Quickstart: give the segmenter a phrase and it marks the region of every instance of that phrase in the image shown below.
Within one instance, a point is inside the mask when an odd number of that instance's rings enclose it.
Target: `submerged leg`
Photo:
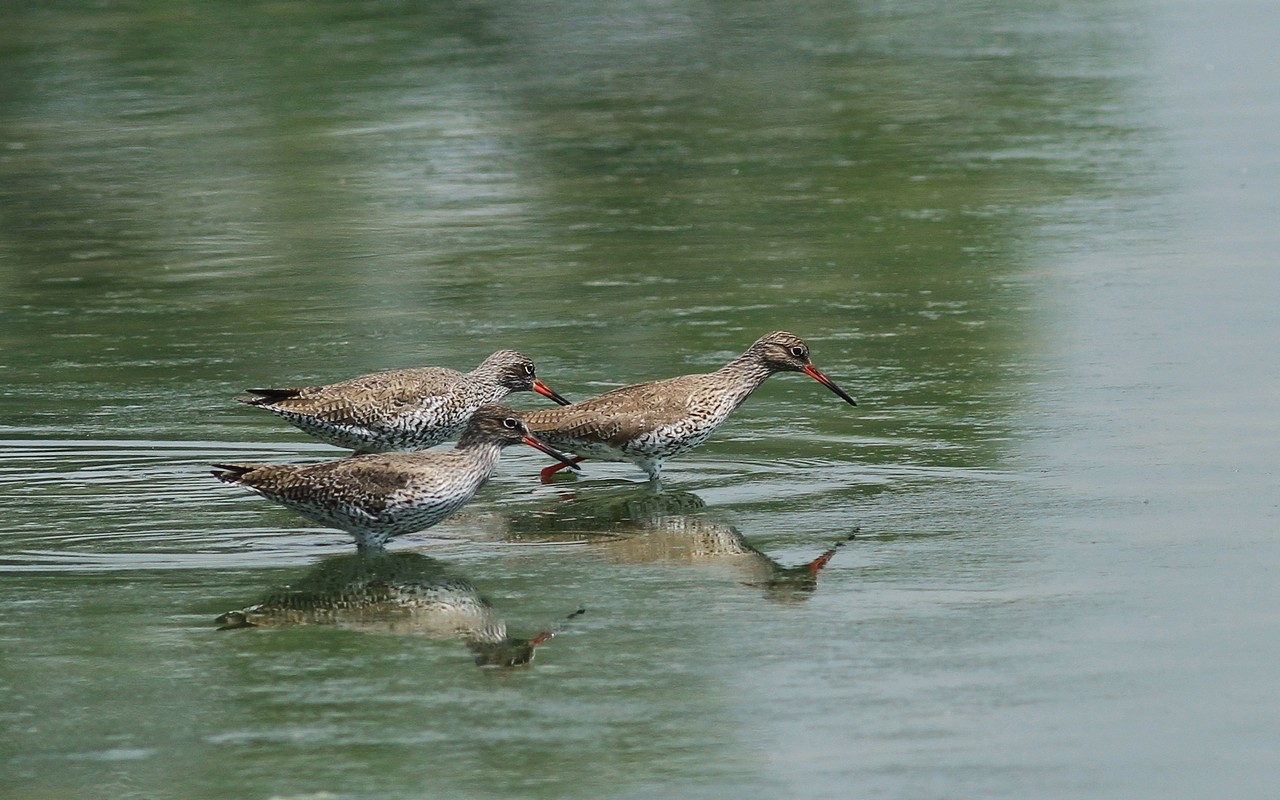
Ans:
[[[352,534],[355,538],[356,547],[359,554],[366,555],[376,555],[385,551],[385,547],[387,540],[391,537],[372,534]]]
[[[649,487],[655,492],[662,492],[661,479],[661,471],[663,463],[662,459],[646,459],[637,462],[638,466],[648,475],[649,483]]]

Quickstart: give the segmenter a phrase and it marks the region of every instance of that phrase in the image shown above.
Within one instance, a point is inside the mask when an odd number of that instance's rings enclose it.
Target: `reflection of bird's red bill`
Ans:
[[[817,368],[810,363],[803,368],[804,373],[822,384],[851,405],[856,406],[857,404],[856,400],[849,395]]]
[[[550,388],[539,379],[535,379],[533,383],[533,390],[538,393],[548,398],[561,405],[569,405],[571,402]]]
[[[543,452],[560,461],[564,465],[580,472],[580,468],[572,457],[560,452],[544,442],[530,435],[523,436],[522,442],[527,445]]]
[[[564,624],[586,613],[585,606],[576,610],[564,618],[563,622],[555,626],[536,635],[529,640],[529,644],[536,647],[541,644],[557,635],[563,630]]]

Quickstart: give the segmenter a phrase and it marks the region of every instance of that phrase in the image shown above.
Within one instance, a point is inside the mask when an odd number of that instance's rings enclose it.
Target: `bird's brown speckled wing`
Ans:
[[[674,423],[688,416],[690,403],[705,381],[704,375],[691,375],[627,386],[568,406],[526,412],[522,414],[533,435],[553,441],[570,439],[602,441],[616,446],[646,432]]]
[[[408,486],[416,475],[400,463],[404,454],[389,453],[359,456],[311,465],[269,465],[250,470],[239,476],[237,483],[255,489],[272,498],[301,503],[315,503],[318,497],[326,504],[351,506],[375,517],[387,507],[389,498]],[[423,462],[419,453],[418,463]]]
[[[465,378],[463,374],[447,368],[428,367],[374,373],[326,386],[306,387],[287,397],[268,396],[253,404],[291,413],[309,415],[337,425],[369,426],[394,416],[403,409],[428,406],[437,403]]]

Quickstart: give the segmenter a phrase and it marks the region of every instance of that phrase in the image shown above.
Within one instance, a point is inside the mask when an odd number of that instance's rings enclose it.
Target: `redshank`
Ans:
[[[798,336],[778,330],[760,338],[740,356],[714,372],[683,376],[622,387],[596,397],[559,408],[522,413],[532,433],[554,447],[577,455],[575,463],[586,458],[633,462],[647,473],[653,486],[659,486],[662,462],[705,441],[758,386],[776,372],[799,371],[815,379],[852,406],[857,402],[810,362],[809,348]],[[542,482],[549,482],[554,473],[565,466],[559,463],[541,471]]]
[[[510,349],[493,353],[468,374],[437,366],[376,372],[329,385],[274,389],[247,389],[258,397],[240,397],[238,401],[271,411],[302,430],[330,444],[366,453],[427,449],[458,435],[478,407],[501,400],[514,391],[535,391],[565,406],[569,402],[537,378],[533,361],[526,356]]]
[[[476,410],[454,449],[443,451],[407,452],[354,455],[345,459],[302,465],[215,464],[214,476],[223,481],[245,487],[270,500],[286,506],[315,521],[349,532],[361,550],[379,550],[390,537],[425,529],[445,519],[470,500],[495,469],[502,448],[522,442],[575,467],[569,458],[533,436],[515,411],[492,403]]]

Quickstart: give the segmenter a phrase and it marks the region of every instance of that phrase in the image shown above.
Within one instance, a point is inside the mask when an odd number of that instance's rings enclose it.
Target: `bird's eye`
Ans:
[[[503,420],[504,427],[514,430],[519,428],[520,424],[519,420],[512,418],[507,418]]]
[[[792,356],[799,358],[805,357],[805,348],[798,346],[789,347],[789,351]]]
[[[530,364],[525,365],[524,369],[527,376],[533,376],[535,373],[535,369],[534,365]]]

